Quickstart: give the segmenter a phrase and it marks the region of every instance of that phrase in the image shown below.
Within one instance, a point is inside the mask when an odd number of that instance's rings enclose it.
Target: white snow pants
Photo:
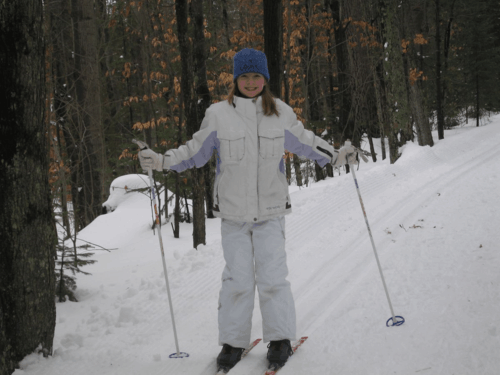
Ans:
[[[281,216],[273,219],[255,223],[239,222],[223,219],[221,227],[222,235],[222,244],[226,265],[222,275],[222,287],[220,292],[218,320],[219,326],[219,345],[228,344],[234,347],[246,347],[250,343],[250,339],[255,296],[255,285],[259,293],[259,301],[263,322],[263,342],[286,339],[295,340],[296,330],[295,307],[290,285],[286,278],[288,274],[288,269],[286,263],[285,240],[285,217]]]

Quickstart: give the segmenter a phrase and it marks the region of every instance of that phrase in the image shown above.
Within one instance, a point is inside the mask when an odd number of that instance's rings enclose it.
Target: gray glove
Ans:
[[[164,155],[159,153],[157,153],[150,149],[146,143],[141,141],[134,140],[132,141],[137,144],[140,150],[138,154],[139,161],[141,166],[144,171],[152,170],[163,171]]]
[[[334,168],[338,168],[346,164],[352,165],[357,164],[356,156],[358,152],[356,148],[352,146],[350,141],[348,139],[342,148],[339,149],[333,157],[331,162]]]

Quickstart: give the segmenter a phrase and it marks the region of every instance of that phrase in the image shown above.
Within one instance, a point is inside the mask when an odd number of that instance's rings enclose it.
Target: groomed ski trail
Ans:
[[[309,336],[308,344],[297,353],[292,366],[283,368],[279,374],[330,373],[384,375],[389,363],[395,374],[423,373],[448,375],[450,360],[436,357],[447,353],[444,328],[467,334],[471,330],[434,318],[444,313],[435,311],[430,301],[416,299],[445,292],[429,288],[416,272],[445,273],[444,282],[453,276],[450,269],[435,269],[427,260],[432,249],[438,250],[443,240],[437,231],[432,243],[419,243],[423,265],[407,265],[405,259],[405,244],[419,239],[411,236],[419,229],[409,229],[412,225],[439,226],[432,216],[434,206],[451,197],[459,182],[481,170],[485,176],[498,168],[500,136],[500,120],[484,127],[450,132],[432,148],[407,145],[408,152],[394,165],[380,163],[361,166],[356,174],[396,314],[408,319],[404,326],[388,328],[384,324],[390,315],[351,174],[343,174],[303,189],[300,194],[292,193],[293,214],[286,217],[286,239],[289,273],[297,309],[297,336]],[[202,374],[218,354],[217,306],[221,275],[224,265],[220,242],[220,220],[207,220],[207,233],[218,233],[203,246],[186,251],[191,243],[191,227],[185,224],[181,230],[183,240],[173,240],[169,224],[162,227],[180,348],[191,355],[188,359],[168,359],[175,348],[157,239],[148,230],[137,241],[137,248],[115,253],[97,254],[98,263],[86,270],[96,275],[78,278],[80,303],[66,303],[59,307],[66,314],[57,320],[55,347],[66,348],[49,360],[40,360],[35,371],[18,371],[14,374],[59,375],[66,374],[127,375]],[[129,266],[130,276],[126,280],[114,278],[113,257],[127,257],[138,250],[155,260],[157,268],[134,263]],[[231,371],[231,375],[247,375],[261,372],[266,363],[266,345],[258,345],[247,358]],[[418,334],[425,323],[435,326],[436,333],[430,346],[442,348],[434,354]],[[252,337],[262,337],[262,324],[257,298],[254,312]],[[75,321],[70,313],[89,309],[85,320]],[[71,325],[73,333],[60,336],[57,331],[61,325]],[[478,370],[477,359],[470,358],[471,370]],[[483,372],[474,371],[469,373],[493,374],[486,363]],[[426,306],[427,310],[417,310],[416,302]],[[492,299],[499,297],[499,291],[491,290]],[[148,241],[148,247],[141,248],[140,241]],[[455,265],[454,255],[450,253],[450,265]],[[408,286],[422,289],[418,291],[408,290]],[[450,312],[456,308],[450,299]],[[485,326],[494,334],[493,326]],[[352,356],[342,357],[347,351]],[[470,327],[480,328],[473,322]]]

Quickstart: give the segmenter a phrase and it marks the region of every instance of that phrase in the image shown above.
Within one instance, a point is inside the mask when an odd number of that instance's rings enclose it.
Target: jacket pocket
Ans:
[[[241,216],[247,213],[246,191],[244,182],[246,178],[242,174],[242,168],[238,165],[234,165],[230,164],[225,166],[224,170],[220,176],[216,188],[216,203],[213,204],[219,204],[220,213],[233,216]]]
[[[278,157],[281,158],[284,152],[284,131],[281,129],[264,129],[259,131],[259,153],[261,157],[265,159],[270,158],[274,158]]]
[[[221,147],[221,162],[238,162],[242,160],[245,154],[245,134],[244,130],[235,130],[234,129],[221,131],[218,135]]]

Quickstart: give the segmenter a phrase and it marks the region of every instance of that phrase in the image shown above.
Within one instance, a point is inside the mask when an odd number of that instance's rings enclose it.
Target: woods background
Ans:
[[[383,1],[301,0],[283,1],[241,0],[143,1],[49,0],[46,5],[48,111],[46,120],[50,122],[51,158],[51,183],[65,207],[65,200],[71,199],[76,213],[76,226],[81,229],[100,214],[112,180],[119,175],[140,172],[131,138],[144,139],[156,151],[163,152],[183,144],[198,129],[205,110],[210,104],[224,100],[232,83],[232,58],[238,50],[247,47],[265,50],[269,57],[273,93],[291,106],[307,127],[338,148],[348,137],[355,145],[368,141],[372,146],[372,137],[388,137],[391,163],[398,159],[398,148],[408,140],[417,140],[420,145],[432,145],[431,129],[436,126],[442,139],[444,127],[456,126],[461,118],[479,120],[483,113],[499,109],[498,71],[500,34],[498,19],[500,10],[496,1],[433,0]],[[209,192],[214,170],[212,163],[201,170],[164,178],[170,189],[191,198],[193,189],[206,196],[209,218],[211,205]],[[301,171],[297,158],[287,154],[287,178],[301,186],[310,178],[321,179],[333,172],[312,167]],[[371,147],[373,160],[387,155],[376,155]]]
[[[13,364],[42,341],[44,353],[50,353],[55,313],[52,305],[43,310],[50,316],[37,339],[17,345],[12,340],[20,323],[7,313],[15,311],[19,314],[29,308],[15,304],[22,286],[12,290],[14,247],[34,248],[36,240],[21,246],[22,228],[35,212],[57,212],[67,238],[75,241],[77,233],[103,212],[102,203],[107,199],[112,179],[125,174],[141,172],[132,138],[144,139],[157,153],[180,146],[198,130],[207,107],[226,98],[232,84],[232,56],[243,47],[264,50],[268,56],[272,92],[291,106],[307,128],[339,148],[347,138],[358,146],[368,141],[373,161],[389,157],[392,164],[399,158],[398,148],[410,140],[432,147],[431,130],[437,129],[441,140],[445,129],[473,120],[478,127],[482,116],[500,110],[500,22],[500,6],[496,0],[293,0],[289,1],[263,0],[69,0],[21,0],[14,5],[2,0],[0,6],[3,49],[1,59],[4,102],[13,109],[1,118],[2,143],[12,140],[12,147],[2,147],[2,191],[15,193],[16,186],[33,193],[32,200],[48,203],[46,208],[11,209],[20,217],[17,224],[6,213],[2,217],[2,272],[1,285],[0,336],[2,359],[0,373],[11,371]],[[193,221],[193,247],[205,242],[205,218],[213,218],[211,196],[215,164],[214,157],[205,167],[178,174],[156,174],[156,180],[175,193],[162,195],[162,216],[170,217],[165,201],[176,199],[173,228],[175,237],[179,237],[179,220]],[[286,170],[288,182],[302,186],[334,175],[330,165],[324,169],[286,153]],[[63,270],[66,248],[54,250],[55,225],[46,220],[38,227],[43,233],[54,230],[44,243],[45,259],[57,258]],[[20,164],[47,175],[48,156],[50,193],[37,185],[21,184]],[[20,162],[30,147],[36,147],[40,168]],[[375,155],[373,137],[388,143],[389,155]],[[74,273],[84,264],[74,247],[72,263]],[[192,199],[192,206],[181,211],[181,200]],[[54,274],[54,263],[49,261],[44,270]],[[54,278],[46,282],[47,288],[54,288]],[[40,291],[35,298],[48,299]]]

